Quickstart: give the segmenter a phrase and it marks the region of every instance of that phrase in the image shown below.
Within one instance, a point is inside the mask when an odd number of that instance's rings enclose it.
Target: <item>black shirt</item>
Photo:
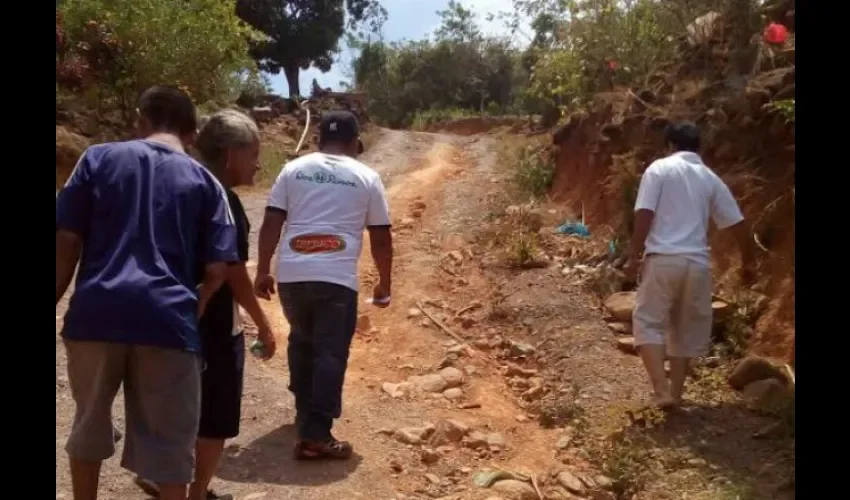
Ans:
[[[201,319],[199,325],[202,342],[214,338],[222,339],[242,332],[234,331],[238,320],[238,308],[229,285],[225,283],[211,298]],[[250,224],[240,199],[233,191],[225,188],[236,229],[238,260],[242,264],[249,260],[249,249],[248,236],[250,232]],[[198,270],[199,283],[203,278],[205,270],[202,264]]]

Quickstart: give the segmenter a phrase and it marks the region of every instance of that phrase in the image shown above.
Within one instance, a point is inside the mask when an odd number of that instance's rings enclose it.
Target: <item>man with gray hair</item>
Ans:
[[[214,492],[209,486],[220,461],[226,439],[235,438],[239,433],[244,373],[245,337],[238,306],[244,307],[258,328],[258,338],[265,346],[263,357],[267,359],[274,355],[276,343],[272,329],[256,298],[246,265],[249,258],[249,241],[250,224],[241,201],[232,188],[252,184],[259,167],[260,140],[258,127],[251,118],[236,110],[224,109],[204,120],[195,142],[202,163],[224,186],[232,212],[236,233],[238,260],[228,266],[225,284],[211,298],[199,325],[202,341],[202,353],[205,366],[201,378],[201,413],[196,448],[195,478],[190,488],[188,500],[233,500],[233,495]],[[138,477],[136,482],[148,495],[159,496],[156,484]]]

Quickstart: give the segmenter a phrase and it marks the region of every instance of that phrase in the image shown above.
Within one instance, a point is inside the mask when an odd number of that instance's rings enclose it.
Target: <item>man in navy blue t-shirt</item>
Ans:
[[[185,93],[169,87],[153,87],[142,94],[139,106],[139,132],[146,139],[96,145],[85,151],[56,201],[56,302],[63,296],[79,263],[75,288],[64,321],[62,333],[67,351],[69,380],[77,411],[66,448],[69,455],[75,500],[96,499],[101,461],[115,453],[110,409],[120,385],[124,386],[126,424],[122,466],[160,484],[160,500],[185,500],[193,471],[193,452],[198,429],[200,405],[200,339],[197,321],[211,295],[225,282],[227,263],[237,261],[236,232],[225,192],[213,175],[184,152],[184,145],[193,139],[197,126],[194,105]],[[206,263],[204,282],[197,287],[197,258]]]

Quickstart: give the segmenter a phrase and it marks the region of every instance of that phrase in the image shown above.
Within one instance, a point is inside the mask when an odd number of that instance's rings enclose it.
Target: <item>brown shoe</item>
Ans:
[[[350,443],[332,438],[323,442],[300,440],[295,444],[294,457],[297,460],[346,460],[352,457],[353,452],[353,448]]]

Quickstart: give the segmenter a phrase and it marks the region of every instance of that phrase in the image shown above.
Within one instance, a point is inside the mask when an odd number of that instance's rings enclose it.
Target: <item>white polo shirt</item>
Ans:
[[[682,255],[705,266],[710,266],[710,249],[708,243],[709,218],[713,220],[720,230],[742,222],[743,216],[738,205],[726,184],[710,169],[703,162],[699,155],[689,152],[679,152],[654,162],[647,168],[642,177],[634,211],[645,209],[653,211],[655,215],[645,246],[645,254]]]
[[[289,162],[284,166],[271,190],[267,206],[287,211],[287,219],[281,239],[278,255],[277,280],[282,283],[309,281],[328,282],[348,287],[356,291],[358,287],[357,266],[362,247],[363,230],[368,226],[390,226],[391,222],[384,187],[378,173],[351,157],[315,152]]]

